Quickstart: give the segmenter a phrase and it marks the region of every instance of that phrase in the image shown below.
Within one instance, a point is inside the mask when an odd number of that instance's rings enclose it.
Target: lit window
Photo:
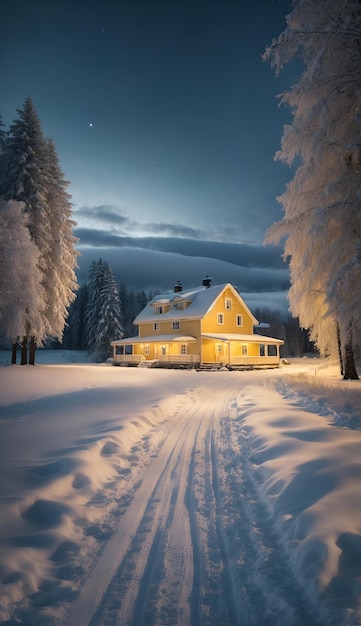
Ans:
[[[173,321],[172,324],[172,329],[175,330],[179,330],[180,328],[180,322],[178,321]]]
[[[248,353],[248,344],[242,344],[241,347],[241,351],[242,355],[247,355]]]
[[[181,346],[180,351],[182,355],[188,354],[187,353],[187,345],[185,344],[181,344]]]
[[[224,317],[223,313],[218,313],[217,316],[217,320],[218,324],[224,324]]]
[[[241,314],[237,314],[236,319],[236,325],[240,327],[244,326],[243,325],[243,316]]]
[[[145,345],[144,351],[144,355],[148,356],[150,353],[150,347],[148,343],[147,345]]]
[[[232,308],[232,302],[231,298],[226,298],[225,301],[225,309],[227,310],[231,310]]]
[[[222,354],[222,348],[223,348],[222,344],[218,344],[216,345],[217,351],[218,354]]]

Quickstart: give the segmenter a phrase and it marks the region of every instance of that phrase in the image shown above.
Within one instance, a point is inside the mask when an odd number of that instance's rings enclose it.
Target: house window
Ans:
[[[146,344],[144,350],[144,355],[147,356],[150,354],[150,348],[149,344]]]
[[[259,348],[260,352],[260,356],[265,356],[265,344],[260,344]]]
[[[161,306],[156,306],[155,309],[155,314],[158,315],[162,314],[163,312],[163,307]]]
[[[244,355],[248,355],[248,344],[242,344],[241,347],[241,354]]]
[[[181,354],[183,355],[187,354],[187,345],[185,344],[181,344],[180,351]]]
[[[160,326],[158,322],[154,322],[153,325],[153,329],[154,331],[158,331],[159,330],[159,326]]]
[[[180,328],[180,322],[178,321],[173,321],[172,324],[172,329],[175,330],[179,330]]]
[[[243,325],[243,318],[242,314],[237,314],[236,317],[236,324],[238,327],[242,327]]]
[[[226,298],[225,301],[225,309],[230,311],[232,308],[232,302],[231,298]]]
[[[217,316],[217,323],[220,324],[224,324],[224,314],[222,313],[218,313]]]
[[[166,347],[167,346],[163,345],[161,347],[161,355],[164,356],[166,355]]]
[[[216,344],[216,349],[218,354],[222,354],[223,348],[222,344]]]

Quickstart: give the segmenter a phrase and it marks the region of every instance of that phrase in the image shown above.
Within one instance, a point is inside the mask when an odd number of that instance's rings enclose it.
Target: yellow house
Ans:
[[[178,283],[173,290],[157,296],[151,300],[136,318],[133,323],[138,326],[138,335],[110,342],[113,347],[113,365],[137,365],[141,364],[162,367],[218,367],[225,366],[231,369],[250,367],[278,367],[280,362],[279,348],[284,341],[254,333],[254,327],[258,322],[234,287],[229,283],[211,286],[211,280],[207,277],[201,286],[185,290]]]

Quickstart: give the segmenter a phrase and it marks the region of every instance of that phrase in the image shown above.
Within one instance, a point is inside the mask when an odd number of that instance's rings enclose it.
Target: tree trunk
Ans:
[[[29,359],[29,363],[30,365],[34,365],[35,363],[36,343],[36,338],[33,336],[31,336],[30,343]]]
[[[345,346],[345,358],[344,377],[343,375],[344,380],[358,380],[359,378],[357,373],[352,345],[349,341]]]
[[[342,353],[341,340],[340,333],[340,329],[338,323],[336,327],[337,337],[338,352],[340,369],[340,373],[343,377],[344,373],[344,367]]]
[[[12,358],[11,362],[12,364],[16,364],[17,362],[17,341],[14,341],[12,345]]]
[[[21,347],[21,365],[27,364],[27,349],[28,339],[27,335],[24,335],[22,340]]]

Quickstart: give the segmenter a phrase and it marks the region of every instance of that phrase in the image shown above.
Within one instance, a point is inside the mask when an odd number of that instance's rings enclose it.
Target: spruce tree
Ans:
[[[86,317],[88,348],[89,352],[94,354],[97,359],[103,359],[110,355],[110,343],[112,340],[123,336],[123,327],[120,300],[118,291],[110,265],[101,259],[91,264],[89,273],[88,298]]]

